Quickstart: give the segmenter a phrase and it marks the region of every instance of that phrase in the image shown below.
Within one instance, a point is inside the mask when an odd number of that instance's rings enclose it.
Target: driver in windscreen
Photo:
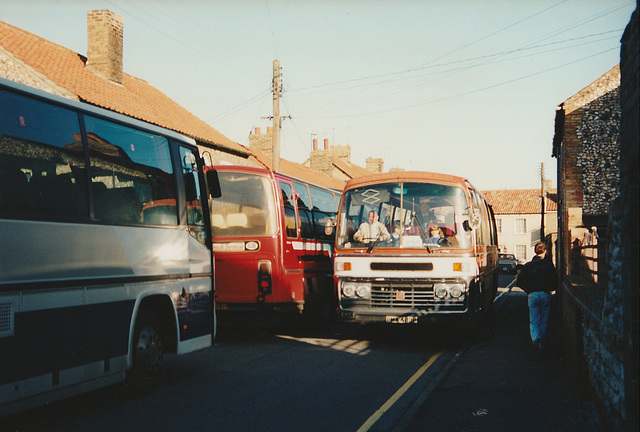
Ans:
[[[367,222],[362,223],[354,235],[354,240],[360,242],[381,241],[385,241],[390,238],[390,234],[384,224],[378,221],[379,215],[373,210],[369,212]]]

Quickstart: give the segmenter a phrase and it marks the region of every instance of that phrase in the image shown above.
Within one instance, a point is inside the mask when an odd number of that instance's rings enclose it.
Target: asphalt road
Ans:
[[[303,329],[296,326],[256,326],[243,322],[230,324],[222,322],[216,344],[210,348],[179,357],[167,357],[166,374],[161,383],[148,394],[132,398],[120,384],[0,420],[0,431],[57,431],[108,432],[115,431],[274,431],[385,431],[393,428],[421,396],[440,378],[441,373],[468,341],[459,338],[459,332],[440,326],[405,326],[362,328],[337,324],[324,329]],[[501,284],[506,286],[511,278],[505,276]]]

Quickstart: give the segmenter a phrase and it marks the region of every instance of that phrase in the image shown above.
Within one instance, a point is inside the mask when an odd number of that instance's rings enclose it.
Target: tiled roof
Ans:
[[[335,190],[342,191],[346,182],[332,178],[318,171],[290,161],[280,158],[280,164],[279,171],[283,174],[309,182],[319,186]],[[254,149],[252,149],[256,159],[266,167],[271,168],[272,166],[272,159],[261,151]]]
[[[102,77],[86,67],[86,57],[31,33],[0,21],[0,44],[17,59],[55,84],[76,95],[80,100],[185,134],[201,141],[244,155],[250,154],[247,148],[231,140],[185,109],[147,82],[124,73],[122,85],[112,82]]]
[[[515,190],[494,190],[482,192],[488,202],[493,208],[495,214],[537,214],[541,212],[541,189],[517,189]],[[546,212],[557,212],[557,189],[547,189]]]
[[[332,161],[335,167],[345,173],[349,178],[353,178],[365,176],[373,174],[371,172],[364,168],[354,164],[349,163],[337,157],[333,157]]]
[[[618,64],[587,86],[563,102],[562,105],[567,116],[574,111],[581,108],[607,93],[619,87],[621,80],[620,64]]]

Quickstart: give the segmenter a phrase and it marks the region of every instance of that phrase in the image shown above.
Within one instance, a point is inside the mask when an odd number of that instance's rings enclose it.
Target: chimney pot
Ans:
[[[329,139],[325,138],[324,141],[324,150],[329,150]]]
[[[255,135],[260,135],[261,132],[261,128],[259,127],[255,127]]]

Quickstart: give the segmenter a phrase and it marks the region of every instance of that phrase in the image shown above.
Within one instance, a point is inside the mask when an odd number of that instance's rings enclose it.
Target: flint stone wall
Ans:
[[[612,203],[618,197],[619,191],[620,172],[619,168],[620,158],[619,138],[620,134],[620,87],[606,94],[581,108],[583,112],[581,125],[577,130],[577,138],[582,142],[582,151],[577,156],[577,166],[581,168],[583,175],[582,181],[583,193],[583,215],[589,215],[608,214]]]

